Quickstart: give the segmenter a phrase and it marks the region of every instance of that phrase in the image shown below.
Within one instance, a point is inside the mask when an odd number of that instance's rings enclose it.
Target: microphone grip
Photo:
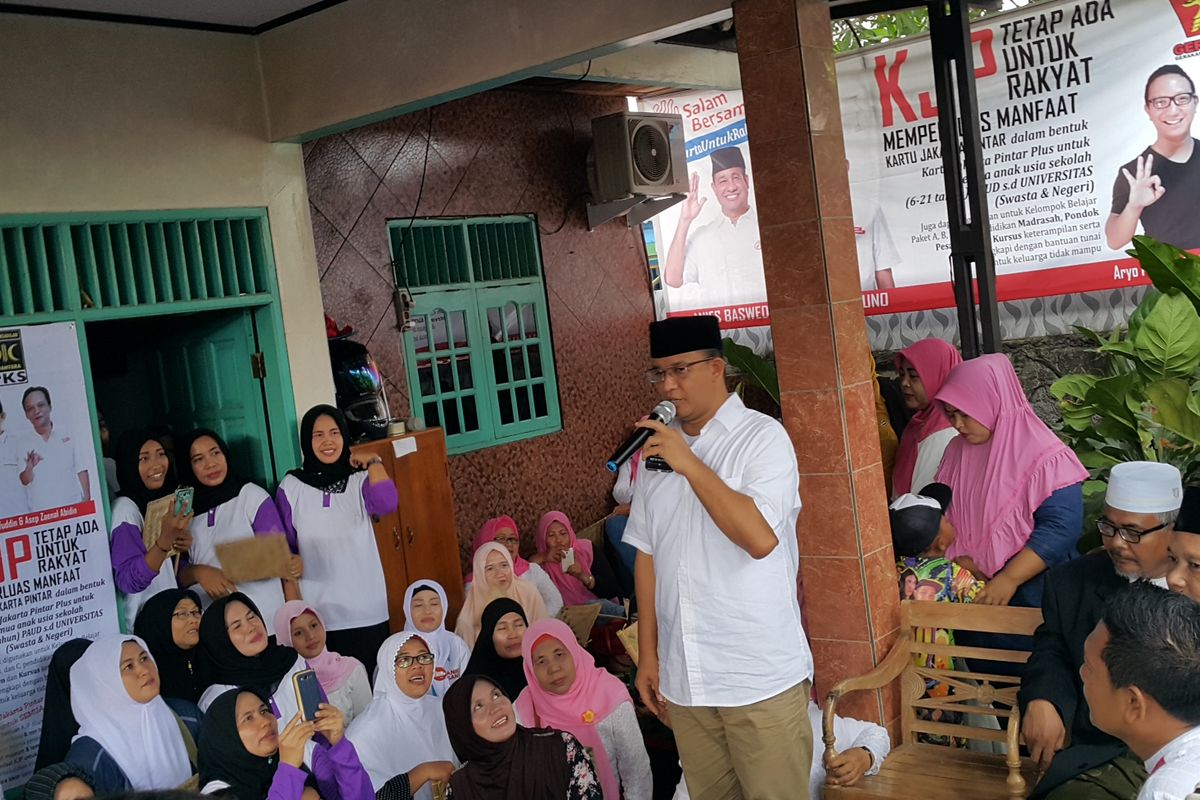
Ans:
[[[606,467],[610,472],[615,473],[619,470],[620,466],[630,459],[633,455],[643,447],[654,431],[648,428],[637,428],[612,455],[606,463]]]

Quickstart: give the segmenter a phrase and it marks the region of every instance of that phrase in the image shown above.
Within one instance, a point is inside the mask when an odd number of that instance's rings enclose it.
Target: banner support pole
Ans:
[[[951,246],[951,261],[963,357],[971,358],[984,353],[999,352],[1002,343],[996,298],[995,271],[987,209],[987,200],[967,0],[928,0],[927,5],[929,19],[948,223]],[[973,286],[978,295],[978,307],[975,302]]]

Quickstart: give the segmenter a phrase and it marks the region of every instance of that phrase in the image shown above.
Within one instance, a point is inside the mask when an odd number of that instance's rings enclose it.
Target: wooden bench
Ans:
[[[840,682],[828,694],[824,708],[823,737],[826,758],[836,752],[832,723],[839,699],[851,692],[878,689],[899,679],[901,699],[901,739],[881,767],[880,772],[851,787],[825,786],[825,798],[920,798],[924,800],[1007,800],[1025,797],[1035,782],[1037,771],[1030,760],[1019,756],[1018,742],[1020,718],[1017,700],[1020,679],[998,675],[917,666],[914,656],[920,654],[1024,664],[1029,652],[922,642],[920,631],[937,628],[1030,636],[1042,621],[1039,609],[932,602],[904,601],[901,608],[901,632],[893,649],[870,673]],[[982,753],[965,749],[917,742],[920,733],[999,743],[1004,753]],[[962,713],[961,725],[917,718],[917,709]],[[952,686],[952,693],[943,697],[925,697],[927,678]],[[1000,730],[972,724],[981,714],[999,720]]]

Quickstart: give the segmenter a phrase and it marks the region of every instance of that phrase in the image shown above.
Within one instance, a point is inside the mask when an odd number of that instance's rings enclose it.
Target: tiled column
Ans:
[[[885,655],[895,637],[898,621],[898,599],[859,278],[835,70],[829,10],[825,0],[736,0],[733,5],[752,160],[752,182],[758,213],[784,419],[799,460],[803,509],[798,526],[804,601],[820,696],[839,679],[864,673]],[[838,709],[862,718],[893,723],[897,711],[889,692],[857,695]]]

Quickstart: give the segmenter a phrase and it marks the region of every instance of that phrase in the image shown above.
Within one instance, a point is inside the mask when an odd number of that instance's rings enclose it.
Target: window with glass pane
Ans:
[[[389,223],[397,279],[413,291],[414,305],[411,330],[405,334],[406,363],[414,406],[427,425],[443,427],[450,452],[463,452],[561,430],[561,421],[536,226],[532,216],[413,221],[411,234],[408,220]]]

